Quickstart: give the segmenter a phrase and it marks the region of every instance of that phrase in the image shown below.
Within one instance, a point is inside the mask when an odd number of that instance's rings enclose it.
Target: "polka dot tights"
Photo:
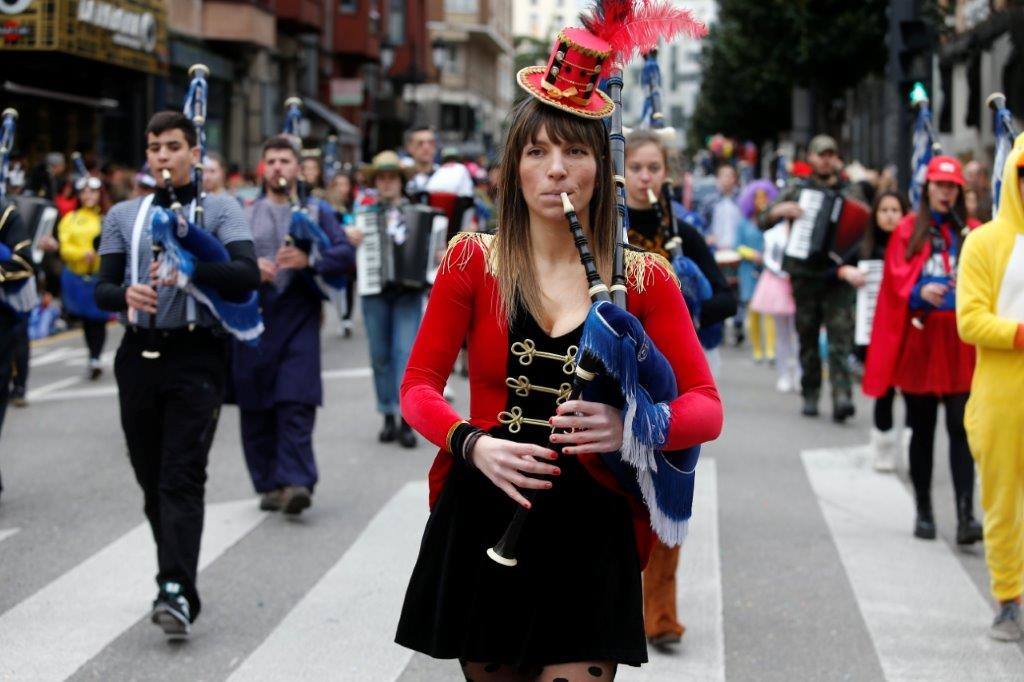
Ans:
[[[466,662],[462,661],[461,666],[467,682],[611,682],[615,677],[617,665],[613,663],[603,662],[581,662],[549,665],[537,670],[521,671],[514,666],[494,663]]]

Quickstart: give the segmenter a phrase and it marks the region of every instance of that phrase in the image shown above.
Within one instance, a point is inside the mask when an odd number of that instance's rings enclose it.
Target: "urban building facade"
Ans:
[[[507,0],[430,0],[428,28],[431,41],[434,77],[430,83],[412,85],[406,88],[405,99],[413,106],[415,122],[433,125],[437,129],[443,145],[457,146],[464,155],[492,155],[500,141],[505,117],[512,104],[514,82],[512,37],[509,29],[512,24],[512,3]]]
[[[680,144],[685,140],[700,91],[701,79],[701,41],[681,38],[659,49],[658,58],[661,74],[661,95],[662,111],[666,125],[674,127],[678,133],[677,138]],[[628,66],[624,73],[623,104],[623,119],[626,126],[637,126],[644,109],[645,92],[641,85],[642,60],[637,60]],[[717,19],[718,5],[717,0],[675,0],[675,3],[691,11],[693,16],[710,27]]]

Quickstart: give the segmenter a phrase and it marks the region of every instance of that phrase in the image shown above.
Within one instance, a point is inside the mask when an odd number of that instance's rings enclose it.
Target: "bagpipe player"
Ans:
[[[186,292],[176,272],[161,272],[160,261],[153,256],[151,232],[158,212],[181,205],[172,229],[197,222],[197,192],[190,175],[200,156],[196,127],[191,119],[178,111],[162,111],[151,117],[145,132],[147,163],[153,175],[167,179],[154,193],[120,202],[104,218],[99,252],[101,264],[95,295],[99,308],[117,313],[126,330],[114,360],[122,424],[132,468],[143,492],[145,513],[157,544],[158,572],[156,578],[158,589],[150,619],[172,637],[186,637],[201,608],[196,578],[204,514],[204,493],[208,455],[217,425],[227,382],[227,335],[217,315]],[[260,281],[251,232],[238,201],[227,195],[210,195],[202,202],[204,229],[199,230],[227,253],[222,262],[198,262],[189,283],[233,301],[250,297]]]

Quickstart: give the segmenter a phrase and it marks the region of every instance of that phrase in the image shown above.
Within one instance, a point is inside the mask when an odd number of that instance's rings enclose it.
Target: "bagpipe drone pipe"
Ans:
[[[661,202],[653,189],[648,188],[648,200],[656,212],[659,226],[665,231],[663,247],[670,255],[671,263],[679,280],[682,293],[694,323],[698,325],[701,304],[712,296],[710,284],[695,262],[683,253],[683,242],[674,210],[672,192],[673,184],[670,178],[666,178],[661,188]],[[664,145],[669,146],[676,141],[676,128],[666,126],[662,109],[660,90],[661,86],[661,71],[656,48],[645,53],[641,76],[641,85],[645,94],[644,106],[641,115],[641,126],[645,125],[661,139]]]

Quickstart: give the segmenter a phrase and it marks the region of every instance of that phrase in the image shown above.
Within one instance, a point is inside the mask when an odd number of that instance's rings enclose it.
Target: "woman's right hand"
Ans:
[[[940,307],[942,304],[946,295],[949,290],[949,286],[939,283],[933,282],[924,285],[921,289],[920,294],[921,298],[930,304],[935,307]]]
[[[552,488],[552,482],[535,478],[526,474],[558,476],[561,469],[538,460],[556,461],[558,454],[554,451],[537,445],[514,442],[485,435],[478,439],[469,455],[470,462],[485,475],[491,482],[519,504],[527,509],[532,506],[517,488],[542,490]]]

